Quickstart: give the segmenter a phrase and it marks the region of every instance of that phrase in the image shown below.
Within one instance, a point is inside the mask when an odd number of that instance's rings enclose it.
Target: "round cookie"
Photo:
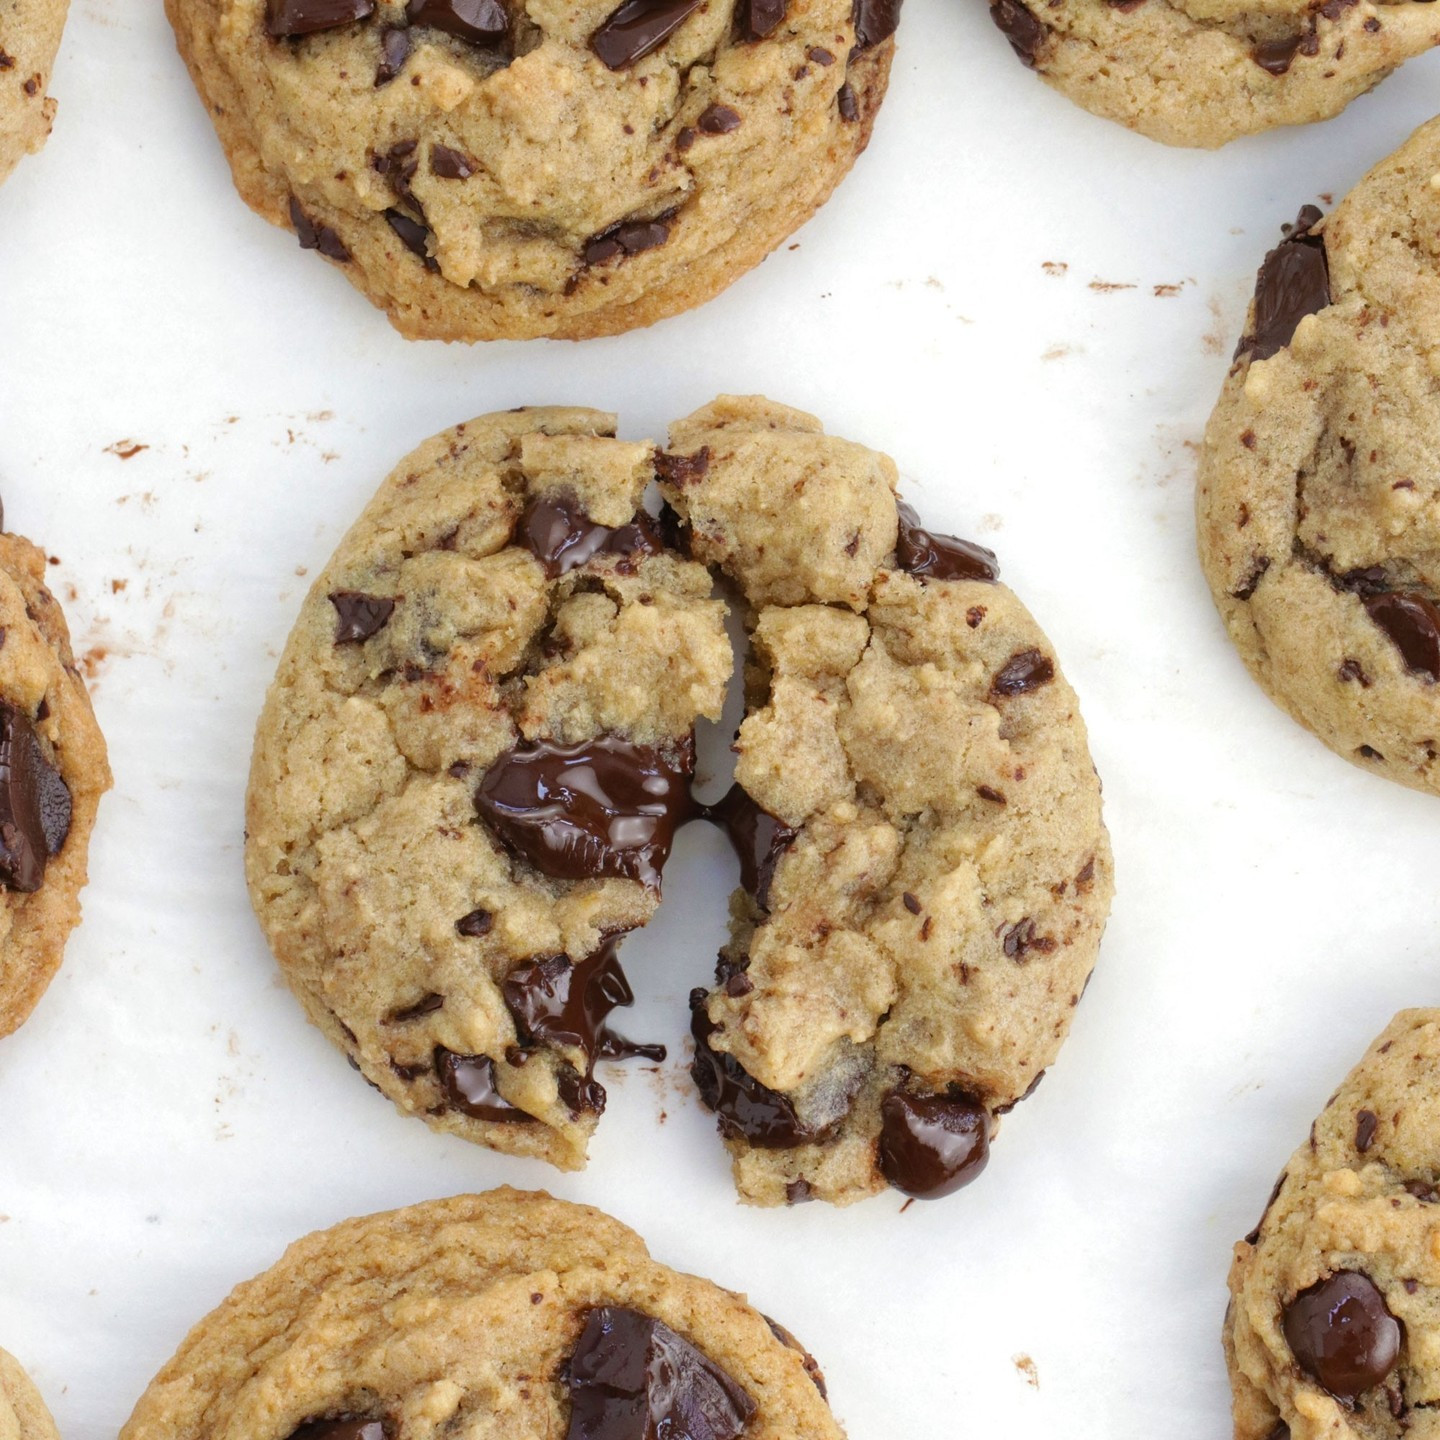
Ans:
[[[1402,1011],[1377,1040],[1335,1094],[1282,1174],[1256,1230],[1235,1247],[1224,1341],[1234,1394],[1235,1440],[1394,1440],[1432,1435],[1440,1390],[1440,1176],[1435,1159],[1440,1147],[1440,1009]]]
[[[0,183],[24,155],[38,151],[50,134],[57,102],[47,94],[49,78],[60,43],[69,0],[0,0]]]
[[[912,509],[895,501],[896,470],[887,456],[824,434],[817,419],[761,399],[722,398],[672,427],[661,489],[685,523],[693,556],[719,568],[743,593],[754,654],[747,676],[747,712],[736,742],[736,786],[722,808],[742,857],[742,884],[714,990],[693,995],[694,1076],[730,1150],[741,1197],[763,1205],[817,1198],[845,1204],[891,1184],[915,1196],[945,1195],[977,1175],[1000,1117],[1031,1092],[1057,1055],[1093,966],[1113,890],[1111,856],[1084,725],[1047,640],[998,574],[991,552],[923,529]]]
[[[1440,43],[1440,17],[1429,0],[1277,0],[1260,7],[1237,0],[1003,0],[991,0],[991,16],[1021,61],[1083,108],[1171,145],[1215,148],[1243,135],[1332,117],[1408,59]]]
[[[1344,758],[1413,788],[1440,792],[1440,509],[1440,426],[1433,342],[1440,318],[1440,124],[1432,121],[1364,179],[1327,220],[1309,206],[1262,266],[1244,338],[1206,432],[1199,468],[1197,512],[1200,557],[1220,613],[1245,663],[1272,699]]]
[[[0,1440],[58,1440],[58,1435],[52,1418],[41,1396],[17,1360],[4,1350],[0,1350]]]
[[[540,0],[166,0],[180,48],[219,134],[241,195],[255,210],[340,267],[408,336],[455,340],[606,335],[642,326],[706,301],[757,263],[816,210],[865,147],[886,86],[901,0],[622,0],[585,0],[569,5]]]
[[[0,532],[0,1038],[12,1032],[30,1015],[60,964],[66,940],[80,918],[79,896],[87,878],[88,845],[101,796],[111,783],[105,745],[72,654],[64,616],[45,584],[46,561],[43,552],[18,535]]]
[[[639,1236],[599,1212],[539,1195],[501,1189],[353,1220],[298,1241],[270,1271],[243,1285],[194,1329],[148,1389],[120,1434],[126,1440],[421,1440],[461,1433],[472,1439],[643,1440],[660,1434],[703,1440],[837,1440],[843,1433],[828,1409],[818,1371],[790,1335],[729,1291],[654,1263]]]
[[[254,906],[286,978],[316,1023],[382,1093],[432,1125],[499,1149],[578,1167],[606,1095],[592,1074],[596,1060],[635,1052],[605,1027],[607,1012],[631,999],[614,953],[620,937],[652,916],[674,828],[687,811],[695,719],[719,716],[732,663],[721,603],[704,568],[666,548],[657,525],[638,508],[653,471],[654,446],[614,440],[614,417],[587,410],[532,409],[481,418],[438,435],[401,463],[345,538],[303,605],[259,723],[248,796],[246,866]]]

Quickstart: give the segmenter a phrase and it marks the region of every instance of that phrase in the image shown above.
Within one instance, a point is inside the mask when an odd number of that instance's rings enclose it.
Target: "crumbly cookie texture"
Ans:
[[[58,1434],[52,1418],[41,1396],[17,1360],[4,1350],[0,1350],[0,1440],[58,1440]]]
[[[1079,106],[1171,145],[1215,148],[1243,135],[1285,125],[1303,124],[1333,116],[1408,59],[1440,43],[1440,18],[1429,0],[1275,0],[1262,6],[1227,0],[991,0],[991,16],[1020,60]]]
[[[1440,506],[1440,413],[1434,400],[1440,371],[1433,340],[1440,316],[1440,125],[1433,121],[1367,176],[1326,220],[1309,207],[1262,268],[1244,339],[1206,432],[1199,472],[1197,511],[1200,556],[1220,613],[1245,663],[1270,696],[1342,757],[1405,785],[1440,793]]]
[[[4,180],[23,156],[38,151],[50,135],[57,103],[47,92],[50,75],[60,43],[69,0],[0,0],[0,183]]]
[[[605,335],[642,326],[706,301],[758,262],[816,210],[865,147],[887,83],[900,0],[624,0],[408,0],[166,0],[179,45],[223,143],[241,196],[256,210],[340,267],[408,336],[457,340]]]
[[[653,445],[615,440],[614,417],[587,410],[535,409],[485,417],[440,434],[407,458],[386,481],[315,583],[289,640],[257,731],[248,799],[246,865],[254,906],[284,973],[313,1020],[383,1094],[436,1127],[500,1149],[578,1167],[605,1097],[592,1072],[596,1059],[627,1050],[603,1025],[606,1013],[629,998],[613,954],[619,935],[648,921],[659,901],[659,876],[693,763],[693,726],[698,717],[718,718],[733,660],[708,572],[666,547],[639,502],[653,471]],[[573,825],[563,819],[569,796],[583,812]]]
[[[80,893],[87,879],[88,846],[101,796],[111,783],[105,745],[72,654],[64,616],[45,584],[46,558],[38,548],[16,534],[0,533],[0,1037],[11,1033],[30,1015],[60,964],[66,940],[80,918]]]
[[[266,1273],[244,1284],[194,1329],[150,1386],[121,1433],[121,1440],[202,1440],[220,1433],[238,1440],[422,1440],[461,1433],[477,1440],[529,1440],[536,1436],[622,1440],[681,1434],[705,1440],[837,1440],[843,1433],[828,1409],[817,1367],[793,1338],[730,1291],[655,1263],[636,1234],[595,1210],[535,1194],[503,1190],[433,1202],[351,1221],[299,1241]]]
[[[692,554],[722,570],[744,595],[754,648],[736,770],[749,874],[733,901],[734,928],[712,991],[693,996],[697,1081],[725,1136],[741,1196],[760,1205],[819,1198],[843,1204],[891,1184],[917,1195],[942,1195],[978,1173],[998,1117],[1031,1092],[1058,1052],[1093,965],[1114,886],[1098,785],[1076,701],[1045,638],[981,548],[922,530],[909,506],[895,504],[896,469],[888,457],[825,434],[815,418],[760,399],[723,398],[674,426],[661,465],[664,493],[688,526]]]
[[[1233,1388],[1235,1440],[1386,1440],[1432,1436],[1440,1397],[1440,1168],[1440,1095],[1435,1080],[1440,1059],[1440,1009],[1400,1013],[1339,1088],[1286,1168],[1256,1229],[1235,1248],[1224,1340]]]

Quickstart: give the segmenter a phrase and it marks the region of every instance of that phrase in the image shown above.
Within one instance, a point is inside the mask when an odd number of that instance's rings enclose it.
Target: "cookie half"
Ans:
[[[1171,145],[1215,148],[1246,134],[1329,118],[1374,86],[1407,59],[1440,44],[1440,18],[1429,0],[1283,0],[1262,6],[1210,0],[995,0],[989,12],[1020,61],[1083,108]]]
[[[1235,1247],[1224,1339],[1233,1388],[1235,1440],[1391,1440],[1428,1433],[1440,1395],[1440,1308],[1440,1174],[1435,1159],[1440,1146],[1440,1010],[1403,1011],[1376,1041],[1327,1105],[1284,1171],[1256,1229]]]
[[[243,1285],[194,1329],[148,1389],[121,1433],[121,1440],[202,1440],[222,1434],[236,1440],[422,1440],[460,1433],[478,1440],[543,1436],[579,1440],[635,1440],[674,1435],[700,1440],[831,1440],[844,1434],[829,1410],[818,1368],[791,1335],[727,1290],[655,1263],[636,1234],[597,1211],[540,1195],[500,1189],[353,1220],[298,1241],[270,1271]]]
[[[0,1350],[0,1440],[58,1440],[58,1433],[51,1415],[38,1391],[16,1359],[4,1350]]]
[[[66,940],[80,919],[80,893],[86,883],[89,842],[101,796],[111,783],[106,748],[72,652],[61,608],[45,585],[46,558],[38,548],[16,534],[0,533],[0,1037],[12,1032],[29,1016],[60,965]]]
[[[490,0],[166,0],[179,45],[223,143],[241,196],[256,210],[340,268],[407,336],[464,340],[605,335],[642,326],[706,301],[759,261],[816,210],[865,147],[886,86],[901,0],[623,0],[583,0],[577,5]]]
[[[1328,219],[1309,206],[1265,261],[1238,354],[1206,431],[1199,472],[1197,512],[1200,557],[1221,615],[1245,663],[1273,700],[1344,758],[1413,788],[1440,792],[1440,511],[1440,409],[1437,405],[1433,339],[1440,322],[1440,123],[1432,122],[1366,177]]]
[[[718,568],[742,592],[753,649],[733,792],[724,807],[743,862],[730,943],[721,956],[714,989],[694,994],[695,1080],[729,1147],[741,1196],[762,1205],[818,1198],[844,1204],[890,1184],[915,1196],[943,1196],[979,1174],[999,1118],[1033,1090],[1056,1057],[1094,964],[1113,890],[1111,855],[1084,725],[1051,646],[981,547],[927,531],[895,494],[896,470],[889,457],[824,433],[815,418],[759,398],[723,398],[672,427],[661,488],[686,525],[692,555]]]
[[[50,75],[59,46],[68,8],[68,0],[0,0],[0,182],[5,179],[24,155],[38,151],[50,135],[57,103],[47,92]]]

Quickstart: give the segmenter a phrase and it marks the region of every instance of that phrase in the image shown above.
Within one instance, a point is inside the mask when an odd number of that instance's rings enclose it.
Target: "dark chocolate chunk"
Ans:
[[[739,128],[742,122],[741,114],[731,107],[720,103],[714,103],[701,112],[696,121],[697,129],[707,135],[718,135],[730,133]]]
[[[742,38],[749,41],[757,41],[769,37],[786,17],[789,0],[741,0],[736,12]]]
[[[439,1010],[444,1006],[444,997],[438,993],[430,992],[412,1005],[392,1012],[386,1017],[386,1024],[404,1024]]]
[[[374,0],[267,0],[266,15],[266,31],[273,38],[297,37],[335,28],[368,18],[375,8]]]
[[[392,81],[404,67],[411,50],[411,39],[409,30],[403,27],[392,26],[382,29],[380,36],[381,57],[377,65],[374,86],[378,88]]]
[[[414,138],[394,144],[388,151],[372,155],[371,163],[376,172],[386,177],[398,198],[420,212],[420,206],[411,189],[411,182],[418,170],[419,162],[417,154],[418,143]]]
[[[808,1181],[802,1177],[788,1182],[785,1188],[786,1204],[792,1206],[797,1204],[806,1203],[813,1199],[813,1190]]]
[[[625,0],[590,37],[590,48],[610,70],[618,70],[628,67],[661,46],[701,4],[703,0]]]
[[[1431,681],[1440,680],[1440,611],[1427,597],[1414,593],[1391,592],[1365,598],[1363,602],[1370,617],[1390,638],[1398,648],[1407,667],[1411,672],[1428,676]]]
[[[1365,598],[1389,592],[1392,588],[1387,571],[1381,566],[1370,566],[1350,570],[1331,577],[1331,584],[1337,590],[1352,593]]]
[[[624,222],[593,237],[586,242],[583,253],[586,265],[597,265],[620,256],[629,257],[665,243],[669,235],[669,224],[664,218],[650,221],[636,221]]]
[[[334,644],[361,642],[370,638],[384,628],[392,616],[396,603],[394,598],[374,596],[355,591],[336,591],[328,597],[337,612],[337,625]]]
[[[837,106],[842,119],[848,123],[854,123],[858,120],[860,115],[857,95],[851,83],[847,80],[841,86],[837,92]]]
[[[1255,63],[1270,74],[1278,77],[1287,73],[1305,38],[1304,34],[1298,33],[1281,39],[1259,43],[1251,50],[1251,56]]]
[[[498,0],[409,0],[406,17],[411,25],[428,25],[479,46],[492,46],[509,36],[509,18],[505,8]]]
[[[613,554],[628,557],[659,553],[664,546],[657,523],[645,512],[639,512],[626,526],[606,527],[590,519],[574,492],[563,490],[541,494],[530,501],[522,515],[514,541],[531,552],[542,565],[552,580],[582,565],[598,554]]]
[[[351,258],[350,253],[335,231],[329,227],[315,223],[305,212],[297,199],[291,197],[289,204],[289,213],[301,249],[316,250],[327,257],[342,263],[348,262]]]
[[[991,19],[1006,37],[1018,58],[1028,67],[1035,68],[1039,53],[1045,43],[1047,32],[1044,26],[1021,0],[993,0],[990,9]]]
[[[990,1118],[983,1104],[958,1092],[938,1095],[919,1095],[896,1089],[881,1102],[882,1124],[878,1153],[880,1171],[893,1187],[918,1198],[936,1198],[952,1193],[974,1180],[988,1162]]]
[[[1353,1271],[1340,1271],[1299,1293],[1285,1308],[1283,1318],[1284,1335],[1300,1368],[1332,1395],[1349,1403],[1384,1381],[1397,1364],[1402,1340],[1401,1326],[1389,1311],[1382,1295],[1367,1275]]]
[[[479,1120],[497,1122],[526,1122],[533,1119],[528,1113],[513,1105],[502,1096],[496,1085],[494,1060],[490,1056],[457,1054],[442,1047],[437,1047],[434,1058],[436,1072],[451,1107]]]
[[[337,1417],[306,1422],[293,1432],[288,1440],[390,1440],[392,1432],[387,1422],[357,1416],[343,1415]]]
[[[1267,359],[1288,346],[1302,318],[1326,308],[1331,302],[1327,257],[1322,236],[1311,233],[1322,217],[1316,206],[1304,206],[1283,241],[1267,255],[1258,273],[1255,293],[1253,330],[1241,339],[1236,358],[1248,355],[1252,362]]]
[[[489,934],[493,925],[493,913],[481,908],[471,911],[456,922],[456,928],[459,934],[468,938],[478,938]]]
[[[603,1086],[589,1074],[584,1074],[567,1065],[557,1076],[557,1089],[561,1098],[573,1114],[591,1113],[598,1116],[604,1112],[607,1101],[607,1094]]]
[[[836,58],[834,54],[826,48],[818,46],[812,46],[807,51],[807,59],[814,63],[827,67],[833,64]]]
[[[7,702],[0,702],[0,886],[23,893],[38,891],[43,881],[48,860],[60,852],[68,836],[72,818],[72,799],[68,786],[41,746],[40,739],[25,712]]]
[[[770,886],[778,861],[798,834],[797,830],[784,824],[764,810],[736,783],[719,802],[704,808],[702,815],[725,830],[740,861],[742,886],[762,909],[766,908]]]
[[[683,488],[690,484],[698,483],[708,472],[711,459],[710,446],[704,446],[693,454],[687,455],[657,451],[654,458],[655,475],[661,482]]]
[[[439,178],[454,180],[464,180],[474,175],[476,167],[475,162],[462,152],[438,143],[431,148],[431,172]]]
[[[854,0],[853,15],[858,50],[864,50],[873,47],[894,34],[898,27],[903,0]]]
[[[785,1346],[801,1355],[804,1368],[822,1397],[828,1400],[828,1390],[823,1373],[818,1363],[793,1333],[766,1314],[764,1318],[771,1331]],[[805,1181],[790,1182],[794,1185],[806,1185]],[[791,1186],[787,1186],[787,1203],[795,1203],[788,1200],[788,1196]]]
[[[999,696],[1012,696],[1029,691],[1053,680],[1055,672],[1052,660],[1037,649],[1016,652],[993,677],[991,688],[992,694]]]
[[[1378,1117],[1375,1112],[1368,1110],[1357,1111],[1356,1122],[1355,1147],[1359,1153],[1363,1154],[1367,1152],[1373,1142],[1378,1125]]]
[[[994,582],[999,576],[997,557],[989,549],[956,537],[932,532],[921,527],[918,514],[909,504],[901,502],[897,504],[899,525],[895,559],[899,568],[915,576],[942,580],[967,579]]]
[[[565,1440],[737,1440],[758,1407],[735,1381],[678,1333],[654,1318],[625,1307],[605,1306],[591,1311],[566,1370],[572,1412]]]
[[[426,270],[434,273],[440,271],[438,262],[431,254],[429,248],[431,233],[428,227],[396,209],[387,209],[383,213],[388,224],[407,249],[421,259]]]
[[[658,890],[677,827],[693,812],[687,782],[694,769],[693,743],[661,751],[608,735],[567,748],[545,741],[520,745],[501,757],[485,773],[475,797],[478,812],[510,849],[555,879],[589,879],[610,876],[630,878]]]

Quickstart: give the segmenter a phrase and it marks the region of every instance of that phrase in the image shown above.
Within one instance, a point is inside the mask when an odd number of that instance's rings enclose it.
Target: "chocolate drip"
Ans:
[[[999,576],[997,556],[989,549],[956,537],[932,532],[920,526],[918,513],[908,503],[898,502],[899,529],[896,551],[896,561],[899,568],[917,577],[944,580],[965,579],[994,582]]]
[[[700,816],[724,829],[740,861],[742,886],[751,894],[762,909],[766,908],[771,882],[780,858],[798,834],[798,830],[786,825],[761,808],[737,782],[717,803],[702,808]]]

